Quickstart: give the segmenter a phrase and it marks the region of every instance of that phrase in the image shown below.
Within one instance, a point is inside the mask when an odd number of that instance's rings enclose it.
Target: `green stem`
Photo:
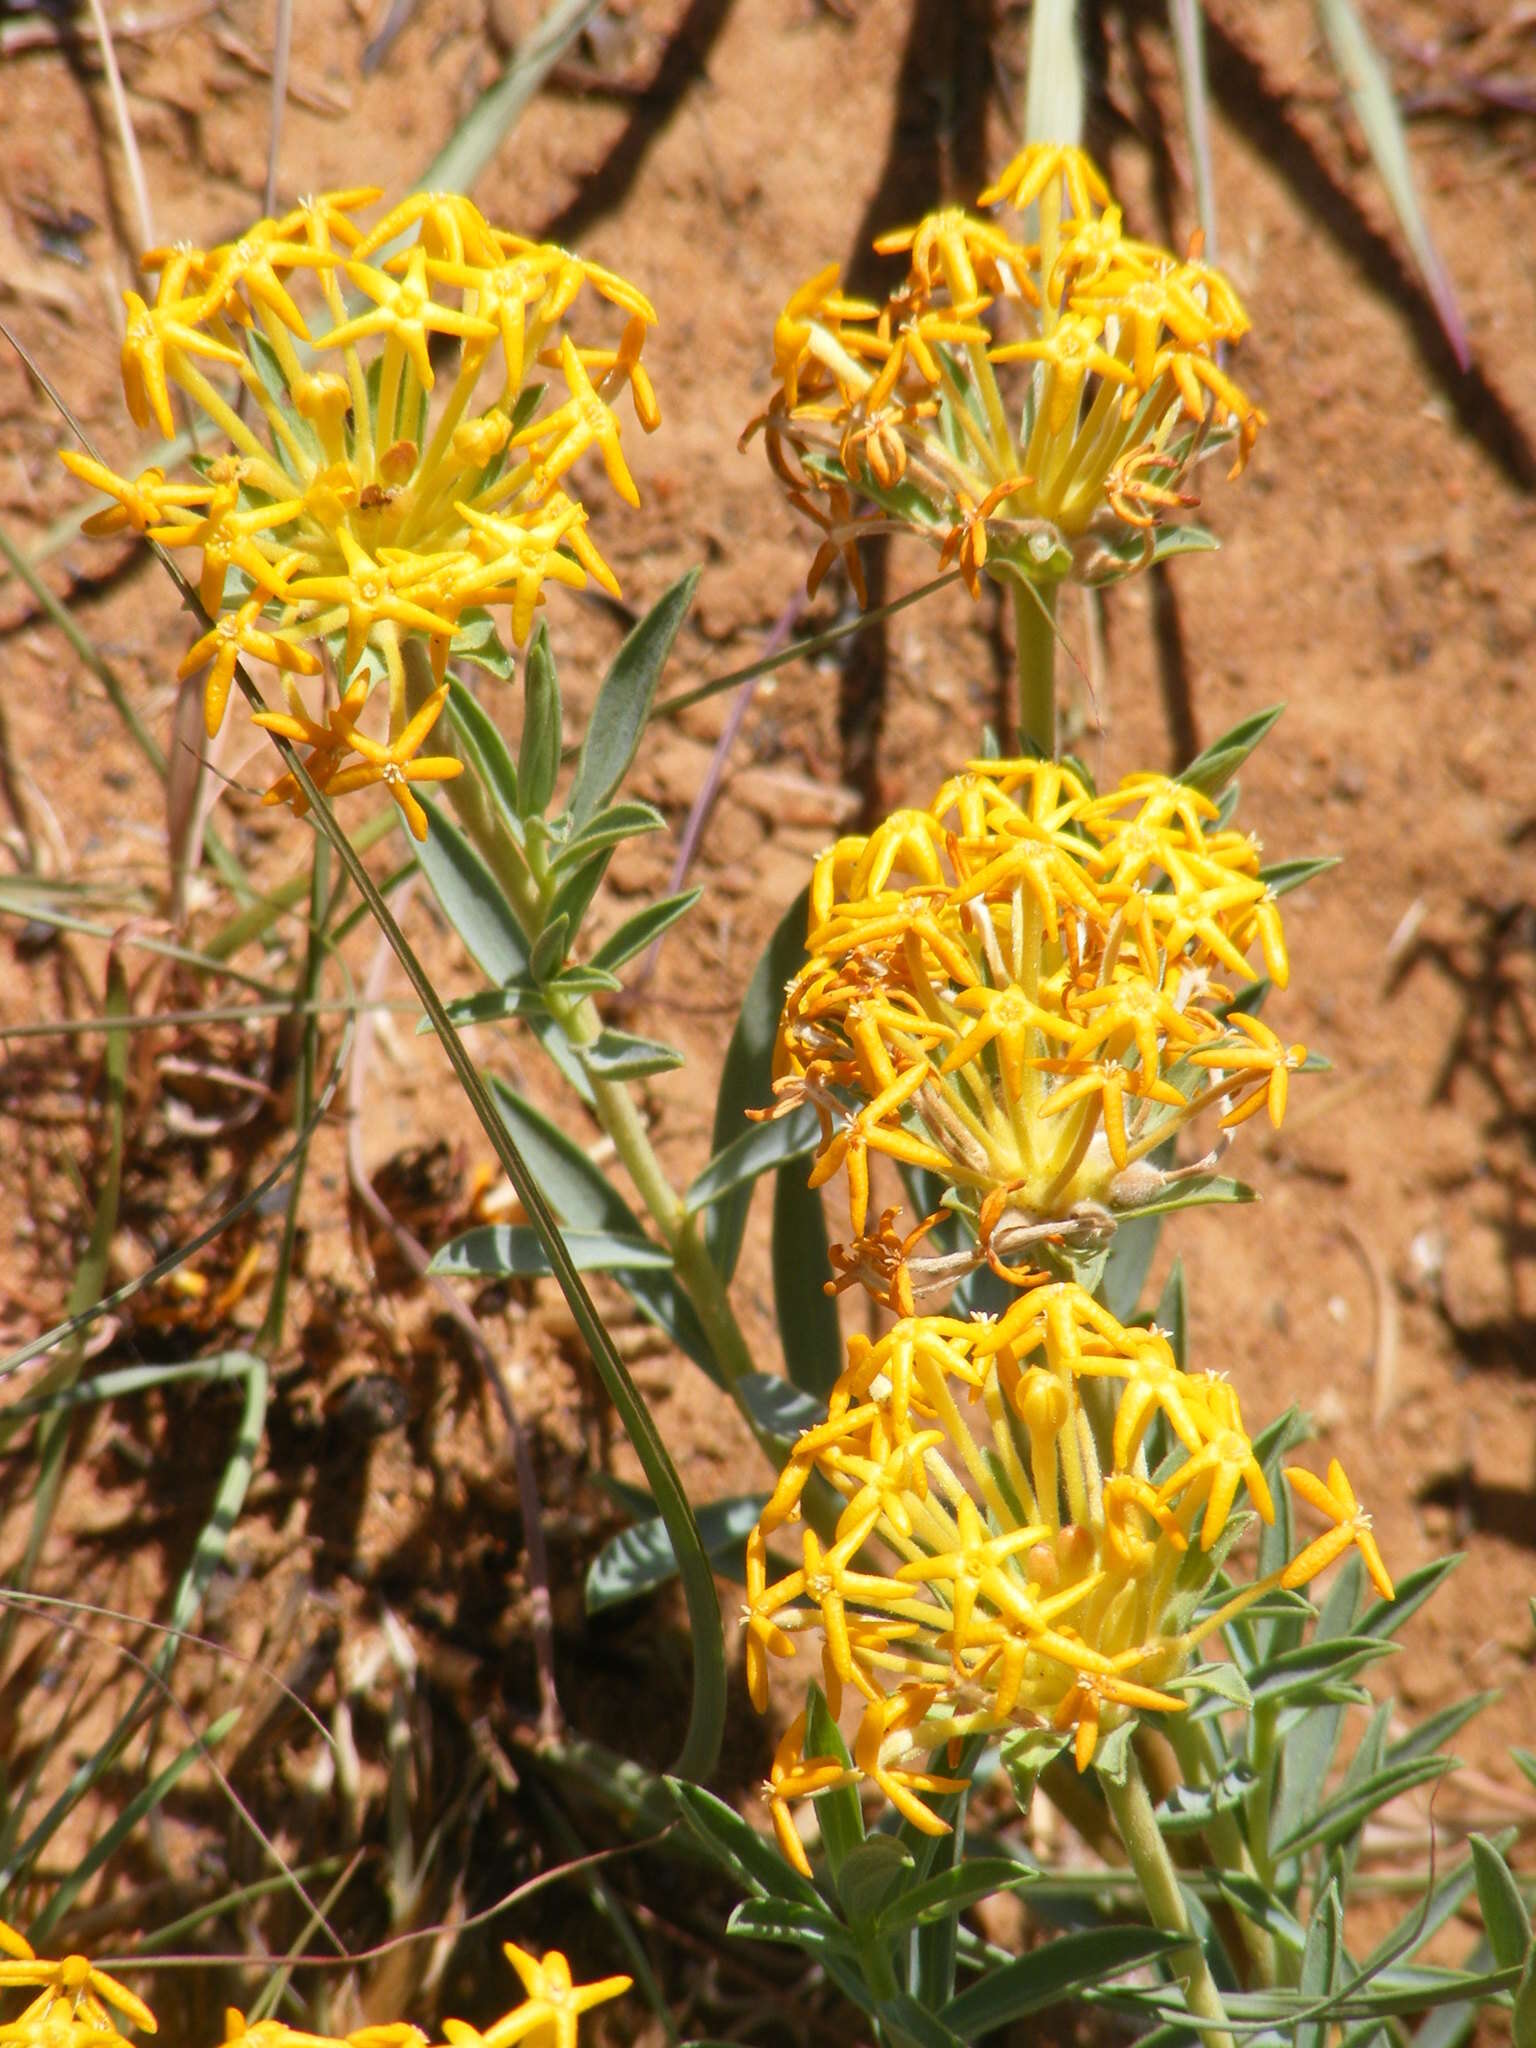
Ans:
[[[1208,2048],[1236,2048],[1219,1994],[1198,1939],[1194,1935],[1179,1880],[1157,1822],[1138,1761],[1130,1751],[1124,1781],[1101,1777],[1101,1786],[1154,1924],[1165,1932],[1185,1938],[1187,1944],[1175,1961],[1185,1981],[1186,2001]]]
[[[1055,633],[1056,585],[1031,583],[1017,578],[1011,580],[1016,634],[1016,659],[1019,689],[1019,723],[1021,744],[1047,759],[1054,758],[1056,745],[1055,672],[1056,637]]]
[[[1170,1716],[1166,1734],[1178,1758],[1186,1784],[1209,1783],[1219,1774],[1219,1766],[1204,1724],[1188,1722],[1183,1716]],[[1213,1860],[1218,1869],[1236,1871],[1251,1878],[1257,1875],[1243,1832],[1230,1808],[1214,1812],[1204,1834]],[[1270,1934],[1235,1907],[1232,1913],[1257,1977],[1267,1989],[1279,1984],[1275,1944]]]
[[[734,1394],[743,1376],[756,1370],[754,1361],[695,1216],[689,1214],[656,1154],[628,1084],[591,1077],[595,1112],[673,1260],[677,1275],[699,1317],[725,1381]],[[503,890],[531,945],[542,929],[556,883],[536,873],[470,771],[449,782],[447,792],[461,823]],[[603,1024],[593,999],[563,1000],[551,993],[548,1010],[577,1051],[596,1042]],[[413,713],[434,687],[426,649],[413,636],[403,642],[409,709]]]

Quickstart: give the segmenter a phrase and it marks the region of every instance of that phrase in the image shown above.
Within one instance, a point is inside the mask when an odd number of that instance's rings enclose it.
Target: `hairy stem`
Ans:
[[[1056,746],[1055,673],[1055,584],[1041,585],[1012,578],[1010,582],[1015,617],[1020,737],[1022,746],[1047,759],[1054,758]]]
[[[1175,1963],[1184,1980],[1186,2003],[1197,2022],[1206,2048],[1235,2048],[1234,2038],[1201,1945],[1195,1936],[1176,1872],[1159,1829],[1138,1760],[1131,1751],[1123,1782],[1100,1777],[1106,1800],[1155,1926],[1187,1940]]]

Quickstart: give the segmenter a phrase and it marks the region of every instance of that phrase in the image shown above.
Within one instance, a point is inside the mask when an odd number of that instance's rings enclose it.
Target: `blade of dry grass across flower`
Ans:
[[[653,708],[652,718],[674,714],[735,686],[774,671],[798,659],[812,657],[924,600],[936,591],[959,580],[960,571],[952,570],[938,576],[899,598],[824,631],[790,641],[786,646],[753,662],[658,702]]]
[[[472,108],[411,189],[470,191],[556,63],[598,11],[602,0],[555,0],[499,77]],[[383,262],[381,253],[372,260]]]
[[[292,0],[277,0],[274,29],[267,171],[264,190],[264,211],[270,217],[276,211],[279,156],[288,87],[292,37]]]
[[[694,1681],[689,1724],[675,1774],[697,1780],[712,1773],[723,1740],[727,1691],[724,1638],[711,1567],[688,1497],[643,1396],[632,1380],[565,1244],[557,1221],[424,968],[296,750],[284,737],[274,735],[286,767],[304,794],[319,828],[325,833],[406,972],[444,1048],[453,1072],[536,1233],[604,1386],[635,1451],[678,1558],[693,1647]],[[235,679],[254,709],[260,701],[249,678],[238,665]]]
[[[157,240],[149,191],[110,30],[101,0],[89,0],[91,15],[107,78],[113,111],[133,195],[142,248],[152,248]]]
[[[1029,14],[1029,44],[1023,128],[1025,142],[1045,141],[1081,145],[1085,100],[1085,80],[1077,20],[1077,0],[1035,0]]]
[[[540,1733],[551,1740],[563,1732],[564,1720],[557,1691],[548,1557],[536,1473],[529,1444],[504,1374],[473,1313],[443,1279],[431,1273],[431,1255],[381,1198],[368,1173],[362,1147],[363,1079],[367,1069],[369,1014],[365,1011],[359,1020],[357,1053],[349,1074],[346,1155],[349,1181],[356,1195],[390,1237],[418,1278],[433,1288],[469,1344],[507,1429],[523,1523],[529,1587],[530,1620],[540,1701]],[[384,966],[394,955],[382,935],[363,990],[366,997],[374,994]]]
[[[1201,0],[1169,0],[1170,31],[1176,58],[1198,218],[1204,238],[1204,261],[1214,265],[1219,261],[1218,225],[1211,148],[1210,109],[1205,51],[1204,18]]]
[[[1388,75],[1353,0],[1314,0],[1315,14],[1403,234],[1450,347],[1463,371],[1471,367],[1471,347],[1451,280],[1432,237],[1419,200],[1403,122]]]

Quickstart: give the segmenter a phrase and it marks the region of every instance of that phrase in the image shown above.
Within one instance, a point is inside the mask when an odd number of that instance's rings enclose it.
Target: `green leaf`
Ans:
[[[543,1277],[552,1271],[548,1255],[536,1232],[527,1226],[489,1225],[475,1227],[450,1241],[434,1254],[429,1271],[448,1277]],[[600,1271],[629,1272],[673,1270],[671,1253],[641,1235],[562,1228],[561,1237],[573,1264],[579,1272]]]
[[[1418,196],[1409,153],[1406,128],[1386,68],[1371,41],[1363,17],[1350,0],[1315,0],[1315,11],[1378,173],[1444,332],[1463,372],[1471,366],[1471,351],[1453,287],[1428,226]]]
[[[1435,1753],[1443,1749],[1463,1727],[1500,1696],[1497,1689],[1489,1689],[1455,1702],[1416,1726],[1406,1735],[1388,1746],[1384,1760],[1388,1764],[1401,1762],[1413,1757]]]
[[[531,637],[524,663],[524,714],[516,773],[520,813],[524,820],[544,814],[553,794],[559,768],[562,739],[562,712],[559,686],[545,620],[540,620]]]
[[[880,1912],[876,1931],[881,1939],[892,1939],[916,1927],[938,1923],[961,1913],[983,1899],[1037,1880],[1041,1872],[1008,1857],[975,1857],[956,1864],[921,1883],[908,1886]]]
[[[1485,1836],[1475,1832],[1468,1836],[1475,1872],[1475,1878],[1484,1927],[1496,1966],[1502,1969],[1524,1964],[1532,1939],[1531,1921],[1518,1885],[1502,1855]]]
[[[515,676],[515,663],[512,655],[503,643],[491,613],[479,607],[468,607],[459,614],[458,627],[450,644],[449,660],[471,663],[485,670],[502,682],[509,681]]]
[[[685,1209],[690,1214],[717,1202],[744,1184],[753,1183],[766,1171],[809,1154],[817,1145],[820,1127],[812,1106],[803,1103],[786,1115],[748,1126],[708,1162],[686,1192]]]
[[[488,980],[503,986],[526,976],[530,965],[526,938],[500,886],[463,831],[434,806],[429,836],[417,847],[417,859],[448,920]]]
[[[1194,524],[1173,524],[1158,529],[1154,538],[1151,559],[1154,563],[1182,554],[1219,551],[1221,543],[1210,531]]]
[[[1121,1723],[1109,1732],[1098,1744],[1093,1756],[1093,1768],[1100,1778],[1111,1785],[1124,1785],[1127,1781],[1132,1759],[1131,1741],[1135,1730],[1135,1722],[1127,1720]]]
[[[1187,1368],[1187,1291],[1182,1259],[1175,1258],[1152,1318],[1153,1324],[1168,1333],[1169,1343],[1181,1372]]]
[[[597,947],[592,956],[592,967],[612,972],[642,951],[690,910],[703,893],[699,887],[685,892],[661,899],[631,916]]]
[[[541,985],[551,980],[564,964],[571,930],[571,919],[566,913],[552,913],[530,951],[529,972],[534,983]]]
[[[1108,1248],[1098,1290],[1100,1298],[1118,1320],[1128,1323],[1135,1315],[1163,1226],[1159,1214],[1149,1214],[1119,1219]]]
[[[498,1110],[547,1200],[565,1226],[648,1242],[637,1217],[584,1150],[505,1083],[493,1077],[489,1085]],[[691,1304],[671,1271],[625,1269],[616,1277],[646,1318],[664,1330],[710,1377],[721,1383],[714,1352]]]
[[[1456,1759],[1443,1757],[1417,1759],[1379,1771],[1328,1802],[1304,1825],[1271,1845],[1274,1860],[1295,1856],[1318,1843],[1333,1845],[1345,1840],[1364,1820],[1391,1799],[1456,1767]]]
[[[1216,1815],[1240,1806],[1257,1780],[1256,1774],[1246,1763],[1235,1763],[1208,1784],[1196,1786],[1175,1785],[1157,1809],[1159,1828],[1166,1834],[1193,1833],[1207,1828]]]
[[[567,919],[572,942],[579,931],[594,897],[609,867],[613,849],[609,846],[597,850],[582,864],[567,870],[550,904],[548,918],[552,921],[562,918]]]
[[[615,846],[627,838],[665,829],[666,819],[650,802],[628,800],[603,809],[555,853],[550,863],[551,874],[560,874],[583,861],[590,854],[603,848]]]
[[[629,769],[646,723],[659,679],[693,596],[699,573],[695,568],[674,583],[625,639],[598,693],[581,749],[567,809],[578,827],[585,826],[606,805]]]
[[[804,945],[809,892],[808,885],[786,909],[758,962],[744,996],[723,1065],[711,1141],[711,1156],[719,1156],[745,1129],[747,1109],[771,1105],[773,1053],[787,982],[797,973],[806,956]],[[730,1280],[739,1256],[752,1190],[746,1183],[725,1200],[712,1206],[705,1222],[712,1257],[725,1279]]]
[[[702,1788],[670,1776],[665,1782],[688,1830],[715,1862],[728,1871],[742,1888],[759,1898],[784,1899],[826,1916],[827,1910],[815,1888],[789,1865],[777,1849],[728,1806]]]
[[[828,1867],[835,1883],[847,1857],[866,1839],[858,1788],[852,1783],[832,1788],[815,1796],[815,1807]],[[807,1684],[807,1713],[804,1755],[835,1758],[846,1768],[851,1767],[851,1758],[845,1740],[832,1717],[821,1689],[813,1680]]]
[[[1220,1892],[1250,1921],[1296,1955],[1302,1955],[1306,1942],[1306,1931],[1301,1925],[1256,1877],[1216,1867],[1209,1874]]]
[[[755,1373],[742,1375],[737,1384],[739,1398],[756,1426],[788,1447],[802,1431],[818,1426],[826,1420],[826,1403],[806,1393],[787,1380],[776,1375]]]
[[[852,1925],[858,1926],[874,1920],[915,1865],[911,1852],[891,1834],[875,1833],[849,1850],[836,1881],[837,1894]]]
[[[822,1961],[831,1953],[854,1958],[858,1952],[852,1938],[823,1902],[814,1905],[768,1898],[744,1900],[734,1908],[727,1922],[727,1932],[747,1938],[791,1945]]]
[[[455,732],[470,768],[516,840],[522,841],[522,821],[518,806],[518,784],[515,763],[497,725],[467,686],[456,678],[449,677],[449,706]]]
[[[547,997],[556,993],[575,1001],[589,995],[611,993],[623,986],[616,976],[589,965],[569,964],[541,987],[529,975],[499,989],[484,990],[444,1005],[450,1020],[459,1029],[503,1021],[520,1015],[527,1018],[548,1015]],[[418,1034],[432,1030],[431,1019],[424,1018],[418,1022]]]
[[[1192,1207],[1225,1204],[1245,1204],[1259,1200],[1257,1191],[1248,1185],[1225,1176],[1212,1176],[1207,1179],[1181,1183],[1148,1201],[1116,1211],[1117,1223],[1169,1214]]]
[[[1330,1881],[1314,1904],[1310,1915],[1299,1980],[1302,1997],[1322,2003],[1338,1988],[1342,1946],[1342,1911],[1336,1884]],[[1328,2032],[1327,2023],[1321,2018],[1296,2025],[1294,2035],[1295,2048],[1322,2048]]]
[[[644,1597],[676,1576],[677,1564],[671,1540],[659,1516],[653,1516],[619,1532],[606,1543],[587,1571],[584,1602],[589,1615]],[[714,1570],[740,1583],[744,1580],[744,1545],[769,1496],[759,1493],[732,1497],[694,1508],[698,1532]]]
[[[684,1064],[685,1054],[660,1042],[605,1027],[594,1042],[578,1049],[578,1057],[592,1078],[606,1080],[628,1080],[674,1069]]]
[[[1087,1932],[1058,1936],[1042,1947],[992,1971],[949,2002],[938,2017],[966,2042],[1114,1977],[1169,1955],[1188,1945],[1185,1939],[1156,1930],[1133,1927],[1104,1927]]]
[[[1286,894],[1340,864],[1340,856],[1297,857],[1260,869],[1259,878],[1276,897]]]
[[[1512,2019],[1512,2036],[1513,2048],[1536,2048],[1536,1947],[1533,1947],[1527,1957],[1519,1984],[1515,1992]]]
[[[1319,1689],[1324,1683],[1347,1679],[1373,1662],[1390,1647],[1376,1639],[1351,1636],[1330,1641],[1307,1643],[1268,1658],[1263,1667],[1248,1674],[1255,1700],[1287,1705],[1304,1703],[1325,1695]]]
[[[1251,1710],[1253,1703],[1252,1692],[1241,1670],[1231,1662],[1214,1662],[1202,1664],[1172,1678],[1160,1681],[1162,1690],[1174,1692],[1190,1692],[1213,1696],[1224,1704]]]
[[[1318,1705],[1287,1736],[1283,1746],[1280,1797],[1274,1802],[1269,1825],[1274,1835],[1282,1837],[1298,1830],[1315,1809],[1327,1783],[1342,1730],[1344,1711],[1339,1705]],[[1350,1634],[1359,1608],[1364,1575],[1359,1555],[1352,1552],[1335,1578],[1317,1622],[1313,1640],[1321,1642],[1338,1640]]]
[[[1020,1730],[1005,1736],[1000,1749],[1000,1760],[1009,1777],[1019,1809],[1027,1814],[1039,1778],[1048,1766],[1067,1749],[1073,1739],[1070,1731],[1043,1728]]]
[[[1180,774],[1178,779],[1210,797],[1217,795],[1282,715],[1285,705],[1276,705],[1251,714],[1205,748]]]
[[[794,1383],[824,1406],[845,1364],[845,1353],[836,1299],[825,1290],[831,1276],[827,1233],[820,1192],[806,1186],[803,1164],[790,1162],[775,1172],[770,1247],[775,1308],[786,1369]]]
[[[1394,1600],[1377,1599],[1359,1620],[1354,1633],[1360,1636],[1392,1637],[1432,1597],[1439,1587],[1464,1561],[1464,1553],[1451,1553],[1413,1570],[1396,1584]]]
[[[875,2008],[888,2040],[911,2044],[911,2048],[968,2048],[968,2044],[944,2025],[916,1996],[899,1991],[896,1997],[878,2001]]]

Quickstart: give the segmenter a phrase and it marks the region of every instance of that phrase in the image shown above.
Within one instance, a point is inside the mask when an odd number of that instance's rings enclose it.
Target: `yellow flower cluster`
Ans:
[[[420,839],[427,822],[409,784],[456,775],[460,762],[417,753],[444,701],[408,706],[400,643],[410,635],[426,641],[439,685],[456,638],[494,607],[508,606],[513,641],[524,644],[548,582],[619,588],[588,534],[585,507],[564,488],[574,463],[595,448],[617,493],[638,505],[612,402],[627,385],[641,423],[649,432],[660,420],[641,352],[654,309],[628,281],[566,252],[493,227],[464,196],[418,192],[364,230],[353,215],[382,196],[372,189],[322,194],[212,250],[180,245],[148,253],[144,268],[159,274],[152,304],[129,291],[122,363],[125,397],[136,424],[174,434],[173,389],[212,424],[227,450],[176,479],[153,467],[130,479],[72,451],[62,457],[76,475],[117,501],[85,524],[93,535],[129,530],[200,556],[199,597],[213,624],[180,665],[183,678],[208,665],[205,706],[210,737],[220,729],[238,658],[249,655],[282,668],[290,708],[261,722],[312,749],[307,771],[331,795],[382,782]],[[566,330],[572,309],[589,289],[624,318],[613,346],[578,347]],[[309,719],[294,678],[320,673],[319,644],[332,646],[345,691],[323,725]],[[355,720],[379,676],[389,681],[385,738],[360,734]],[[538,368],[558,370],[566,395],[546,405]],[[291,776],[269,798],[303,805]]]
[[[966,1737],[1020,1727],[1071,1730],[1078,1769],[1092,1761],[1100,1735],[1138,1712],[1179,1712],[1186,1702],[1170,1690],[1200,1642],[1266,1592],[1303,1585],[1353,1543],[1384,1598],[1393,1590],[1365,1515],[1336,1461],[1325,1483],[1303,1468],[1286,1471],[1295,1491],[1331,1525],[1283,1567],[1250,1583],[1213,1611],[1194,1612],[1241,1491],[1267,1523],[1274,1505],[1231,1387],[1221,1376],[1183,1372],[1159,1331],[1125,1327],[1076,1283],[1040,1283],[1022,1293],[1000,1319],[904,1318],[877,1342],[854,1336],[824,1422],[802,1435],[748,1544],[747,1671],[754,1704],[767,1707],[769,1658],[793,1655],[796,1634],[819,1634],[829,1706],[837,1714],[846,1686],[865,1700],[849,1770],[837,1756],[806,1755],[804,1714],[785,1731],[766,1790],[784,1853],[809,1875],[790,1802],[851,1781],[868,1780],[919,1830],[947,1831],[922,1796],[964,1788],[935,1769],[928,1753]],[[799,1516],[801,1496],[813,1473],[829,1483],[843,1503],[830,1545],[804,1527],[800,1565],[771,1579],[768,1540]],[[1149,1453],[1156,1421],[1169,1446],[1154,1470]]]
[[[813,1186],[846,1167],[855,1244],[842,1263],[899,1313],[913,1313],[913,1268],[886,1221],[869,1233],[869,1155],[876,1152],[940,1176],[973,1225],[979,1250],[1006,1278],[1021,1278],[1008,1261],[1041,1239],[1090,1238],[1112,1230],[1115,1210],[1147,1202],[1175,1181],[1210,1173],[1215,1155],[1167,1173],[1147,1156],[1187,1122],[1214,1108],[1227,1129],[1264,1107],[1280,1123],[1290,1077],[1307,1055],[1238,1008],[1222,976],[1252,979],[1252,948],[1282,986],[1289,973],[1280,918],[1251,837],[1219,825],[1216,804],[1188,784],[1143,773],[1098,796],[1066,765],[1029,759],[973,762],[943,785],[927,808],[898,810],[869,835],[845,838],[819,860],[812,883],[806,965],[789,985],[777,1048],[776,1115],[809,1100],[823,1127]],[[953,1262],[939,1260],[934,1285],[954,1279]]]
[[[1080,149],[1031,144],[977,203],[1039,209],[1039,239],[1021,242],[999,224],[949,208],[875,242],[876,251],[909,255],[909,275],[882,306],[844,296],[835,264],[793,293],[774,329],[775,397],[747,434],[763,428],[770,462],[796,504],[825,534],[810,574],[811,592],[839,554],[863,603],[857,539],[875,532],[917,530],[961,569],[974,596],[984,566],[1029,580],[1107,580],[1151,559],[1159,526],[1196,502],[1184,486],[1194,463],[1218,441],[1237,435],[1237,475],[1265,417],[1221,366],[1221,348],[1242,338],[1250,323],[1229,281],[1192,247],[1187,258],[1127,236],[1101,175]],[[1026,387],[1010,398],[997,372],[1019,362],[1030,367]],[[855,496],[871,497],[881,510],[856,517]]]
[[[158,2024],[148,2007],[122,1984],[79,1954],[55,1962],[38,1958],[22,1935],[0,1921],[0,1987],[40,1987],[40,1995],[13,2021],[0,2025],[0,2042],[20,2048],[133,2048],[118,2029],[117,2014],[145,2033],[156,2033]],[[524,1988],[524,2000],[483,2032],[459,2020],[443,2022],[447,2048],[575,2048],[581,2014],[628,1991],[633,1979],[618,1975],[586,1985],[573,1985],[567,1958],[553,1949],[540,1958],[509,1943],[503,1947]],[[370,2025],[340,2037],[310,2034],[271,2019],[249,2023],[237,2009],[226,2011],[225,2043],[250,2048],[426,2048],[427,2035],[407,2021]]]

